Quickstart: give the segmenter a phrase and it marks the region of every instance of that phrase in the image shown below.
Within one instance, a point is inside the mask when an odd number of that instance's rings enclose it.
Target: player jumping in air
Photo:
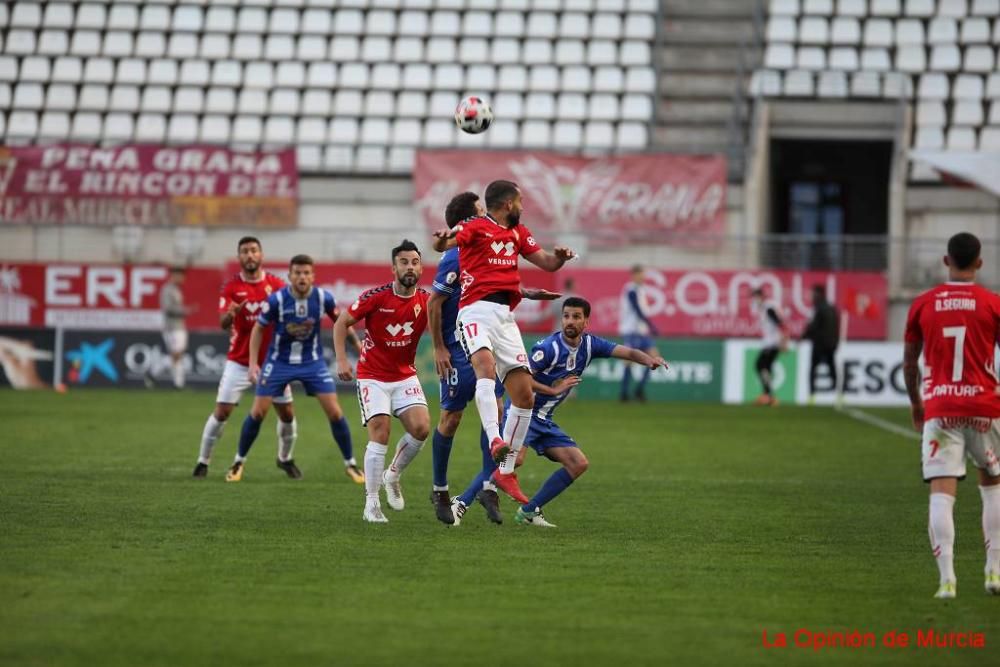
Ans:
[[[428,306],[428,319],[433,342],[436,369],[440,378],[440,418],[432,439],[433,481],[431,500],[439,520],[447,524],[454,523],[447,473],[452,444],[466,406],[475,399],[477,378],[456,333],[456,322],[462,290],[460,280],[461,271],[457,248],[451,248],[443,254],[438,265]],[[493,523],[502,523],[498,496],[490,478],[496,470],[485,431],[481,431],[480,447],[483,453],[483,472],[475,478],[463,497],[478,499]],[[465,191],[452,198],[445,211],[445,219],[449,229],[466,220],[486,215],[477,194]],[[543,300],[557,299],[560,295],[546,290],[521,288],[523,298]],[[503,384],[496,383],[496,393],[498,402],[503,394]],[[502,404],[498,403],[498,410],[502,410]]]
[[[265,272],[262,268],[262,245],[256,237],[247,236],[238,240],[238,259],[241,270],[223,285],[219,302],[220,326],[231,333],[226,363],[219,385],[215,410],[208,418],[203,431],[198,461],[192,474],[197,478],[206,478],[214,446],[222,434],[227,420],[246,389],[253,386],[248,376],[250,334],[262,308],[271,294],[286,286],[280,277]],[[302,476],[292,457],[296,436],[297,428],[292,406],[291,388],[287,386],[284,394],[273,399],[279,419],[277,424],[278,442],[277,464],[290,478],[297,479]],[[269,327],[263,331],[263,345],[269,343],[272,331]]]
[[[922,468],[924,480],[930,483],[929,538],[939,571],[938,599],[956,597],[956,577],[953,564],[955,530],[953,513],[958,481],[966,476],[966,457],[970,458],[978,471],[982,504],[982,525],[986,549],[985,591],[1000,596],[1000,394],[1000,388],[994,358],[995,345],[1000,341],[1000,297],[973,282],[982,265],[980,240],[971,234],[958,233],[949,240],[944,263],[948,268],[949,280],[917,297],[910,308],[905,331],[904,376],[910,400],[914,427],[922,433]],[[923,351],[927,374],[921,382],[919,359]]]
[[[573,439],[564,432],[552,419],[553,413],[580,381],[580,376],[594,359],[611,357],[639,363],[652,370],[668,366],[662,357],[650,355],[641,350],[613,343],[586,332],[591,310],[589,302],[579,297],[570,297],[563,302],[562,315],[562,329],[537,342],[532,348],[530,363],[535,398],[525,443],[541,455],[563,466],[546,480],[536,494],[518,509],[514,519],[518,524],[545,527],[556,527],[545,519],[541,508],[561,493],[588,469],[588,461]],[[453,507],[457,525],[466,511],[467,503],[459,497]],[[525,449],[516,463],[520,466]],[[512,419],[509,411],[505,419]]]
[[[293,381],[300,381],[308,394],[316,397],[328,419],[333,436],[343,456],[346,473],[354,482],[365,482],[353,456],[349,426],[337,399],[336,386],[324,360],[321,339],[321,321],[324,314],[335,322],[339,314],[332,294],[314,285],[314,262],[308,255],[295,255],[290,262],[288,286],[273,293],[268,299],[251,333],[248,378],[257,385],[255,400],[242,428],[236,457],[226,476],[226,481],[241,482],[246,458],[273,400],[284,395],[287,387]],[[274,326],[274,333],[262,368],[259,361],[265,329]]]
[[[366,291],[335,324],[334,335],[338,375],[344,381],[353,380],[353,374],[344,352],[348,327],[361,320],[366,323],[366,334],[357,368],[357,389],[362,418],[369,436],[365,457],[366,497],[363,520],[374,524],[387,522],[380,505],[379,488],[384,485],[388,503],[393,510],[404,510],[404,502],[400,482],[401,474],[421,450],[430,431],[430,418],[424,394],[414,365],[418,341],[427,326],[427,309],[428,293],[416,286],[422,272],[421,257],[417,246],[407,239],[391,251],[394,282]],[[385,457],[390,434],[392,416],[397,417],[406,431],[397,444],[394,457],[389,467],[385,470]]]
[[[519,223],[523,208],[521,193],[517,185],[511,181],[499,180],[489,184],[485,193],[487,216],[474,218],[447,230],[436,232],[435,250],[442,251],[457,244],[459,253],[461,297],[457,325],[462,345],[473,366],[477,378],[475,400],[483,427],[487,434],[494,460],[500,463],[497,483],[509,493],[516,484],[514,465],[529,426],[534,400],[526,350],[513,313],[521,298],[518,256],[523,256],[538,267],[551,272],[559,269],[576,254],[568,248],[557,246],[551,254],[539,246],[528,229]],[[511,400],[502,439],[496,400],[496,377],[500,377]]]

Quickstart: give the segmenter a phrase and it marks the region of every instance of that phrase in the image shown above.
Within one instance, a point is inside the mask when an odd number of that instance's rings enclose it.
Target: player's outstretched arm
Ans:
[[[449,249],[457,246],[457,241],[455,238],[461,226],[457,224],[456,228],[450,229],[443,229],[435,231],[432,236],[434,240],[432,245],[435,251],[439,252],[443,252]]]
[[[252,384],[256,384],[260,373],[259,360],[259,355],[262,344],[264,327],[257,321],[251,331],[249,346],[248,377]]]
[[[549,272],[553,272],[559,270],[568,261],[576,257],[576,253],[568,247],[560,246],[556,246],[551,253],[544,250],[525,255],[525,259],[542,269]]]
[[[640,350],[622,345],[616,345],[611,354],[612,357],[632,361],[643,365],[653,370],[662,367],[666,369],[669,367],[666,361],[660,356],[656,356],[650,355]]]
[[[905,342],[904,347],[903,370],[904,379],[911,406],[911,417],[914,428],[918,431],[922,431],[924,420],[924,408],[920,388],[921,375],[919,365],[919,359],[922,349],[922,342]]]
[[[346,382],[353,380],[353,372],[346,351],[346,342],[349,328],[358,322],[356,319],[348,313],[342,313],[335,319],[333,336],[335,353],[337,358],[337,374],[339,379]]]
[[[448,296],[433,290],[427,306],[428,326],[431,333],[436,370],[439,377],[445,379],[452,369],[450,358],[450,353],[444,341],[442,330],[442,317],[441,313],[443,304]]]
[[[244,302],[237,302],[233,301],[229,306],[226,311],[221,314],[220,319],[220,325],[223,330],[229,330],[236,315],[243,305]]]
[[[575,374],[571,374],[554,382],[551,386],[542,383],[532,378],[533,391],[537,394],[552,396],[557,396],[567,391],[581,383],[581,377]]]
[[[551,301],[556,300],[562,297],[562,293],[554,292],[540,288],[529,288],[521,286],[520,293],[523,298],[529,300]]]

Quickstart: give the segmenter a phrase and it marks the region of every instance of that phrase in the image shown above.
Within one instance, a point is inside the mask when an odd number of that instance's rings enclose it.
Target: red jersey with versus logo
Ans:
[[[938,286],[917,297],[909,311],[905,333],[906,343],[922,343],[925,368],[922,387],[926,419],[949,417],[1000,417],[1000,399],[994,355],[995,346],[1000,338],[1000,297],[984,287],[971,283],[950,282]]]
[[[492,293],[501,292],[510,294],[510,309],[515,309],[521,299],[520,292],[521,281],[518,268],[518,256],[528,256],[541,250],[527,227],[520,225],[510,228],[504,227],[488,216],[471,219],[462,223],[456,238],[459,250],[459,264],[461,271],[461,290],[460,307],[469,305]]]
[[[250,334],[262,310],[266,309],[268,297],[285,286],[285,282],[277,276],[264,272],[259,280],[251,282],[244,279],[242,273],[237,273],[222,286],[219,304],[219,314],[225,313],[233,303],[243,303],[236,312],[230,330],[230,342],[227,358],[244,366],[249,366],[249,350]],[[268,347],[272,333],[271,328],[266,328],[264,333],[258,362],[262,363]]]
[[[419,339],[427,326],[427,304],[430,294],[419,287],[411,297],[397,296],[391,283],[370,290],[361,295],[351,306],[348,311],[357,321],[365,320],[366,334],[357,368],[357,378],[396,383],[418,374],[414,364]]]

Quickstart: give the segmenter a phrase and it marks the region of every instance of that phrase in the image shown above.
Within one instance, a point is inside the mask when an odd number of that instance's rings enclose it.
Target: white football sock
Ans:
[[[201,441],[200,452],[198,461],[203,464],[208,465],[210,462],[214,446],[217,441],[222,435],[226,422],[216,420],[214,413],[209,416],[204,428]]]
[[[532,413],[532,408],[520,408],[512,405],[508,410],[505,422],[503,439],[510,444],[511,449],[504,461],[499,467],[502,474],[509,474],[514,471],[517,455],[523,444],[530,425]]]
[[[287,462],[293,458],[293,451],[297,436],[297,422],[293,417],[293,420],[287,423],[278,419],[276,428],[278,437],[278,459],[283,462]]]
[[[387,450],[387,446],[375,442],[369,441],[366,450],[364,460],[366,494],[368,499],[378,503],[379,495],[379,490],[382,483],[382,479],[385,466],[385,457]]]
[[[929,535],[933,553],[936,559],[940,575],[940,583],[955,582],[956,578],[953,565],[953,550],[955,535],[953,512],[955,497],[942,493],[931,493],[929,507]]]
[[[979,486],[983,504],[982,523],[987,556],[985,569],[987,573],[1000,573],[1000,485]]]
[[[478,379],[476,385],[475,400],[483,428],[487,434],[487,438],[490,443],[500,436],[499,423],[499,416],[496,395],[496,381],[492,379]]]
[[[397,444],[394,457],[388,469],[388,476],[393,479],[398,479],[401,474],[423,448],[425,441],[419,441],[406,432]]]
[[[173,378],[174,386],[179,389],[185,387],[185,375],[183,361],[183,359],[172,364]]]

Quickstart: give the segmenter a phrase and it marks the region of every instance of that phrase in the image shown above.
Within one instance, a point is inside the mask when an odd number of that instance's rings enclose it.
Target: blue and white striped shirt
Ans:
[[[315,286],[305,298],[296,298],[289,285],[284,288],[271,294],[257,321],[263,326],[274,325],[274,335],[268,350],[267,359],[293,365],[323,360],[323,350],[320,337],[322,315],[326,314],[332,318],[336,315],[336,307],[333,294],[321,288]]]
[[[565,340],[561,332],[556,332],[535,343],[529,356],[531,370],[535,380],[550,387],[557,381],[573,374],[580,376],[594,358],[610,358],[617,344],[602,338],[584,332],[577,347],[571,347]],[[533,417],[543,421],[549,421],[553,412],[569,395],[568,390],[556,396],[536,394],[533,412]]]

